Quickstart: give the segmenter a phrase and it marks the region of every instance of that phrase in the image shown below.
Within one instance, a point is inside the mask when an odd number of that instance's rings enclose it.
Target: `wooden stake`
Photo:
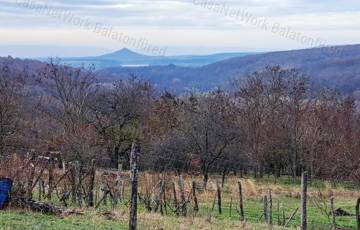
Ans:
[[[163,200],[163,196],[165,189],[165,184],[163,180],[161,180],[160,185],[159,195],[160,207],[160,211],[161,215],[164,215],[163,207],[165,202],[164,198]]]
[[[179,183],[180,195],[181,203],[180,201],[181,212],[182,216],[186,216],[187,214],[187,204],[185,196],[184,186],[184,182],[183,177],[181,174],[179,177]]]
[[[90,181],[88,195],[88,206],[90,207],[94,207],[94,197],[95,189],[96,165],[96,161],[93,159],[91,163],[90,172]]]
[[[193,209],[196,214],[199,210],[198,202],[196,194],[196,183],[194,180],[192,183],[192,192],[194,204],[194,209]]]
[[[175,182],[172,183],[173,193],[174,204],[175,208],[177,217],[179,214],[179,207],[177,199],[176,188]]]
[[[335,213],[334,202],[334,198],[332,197],[330,201],[331,212],[332,216],[332,221],[333,229],[336,229],[336,218]]]
[[[53,173],[55,166],[55,160],[53,156],[50,156],[48,168],[48,192],[47,196],[50,201],[51,201],[54,184],[54,177]]]
[[[266,195],[265,195],[263,199],[263,214],[265,222],[268,223],[268,199]]]
[[[301,201],[300,205],[301,219],[301,224],[300,229],[303,230],[307,230],[307,182],[307,172],[303,172],[302,174],[301,183]]]
[[[130,212],[129,221],[129,230],[136,230],[137,228],[137,207],[138,187],[138,161],[140,150],[139,146],[135,143],[133,143],[132,146],[130,159],[131,179],[131,194],[130,199],[129,214]]]
[[[238,182],[239,192],[239,203],[240,217],[240,221],[244,221],[245,217],[244,216],[243,199],[243,196],[242,185],[240,181]]]
[[[42,182],[41,178],[38,182],[38,198],[40,202],[42,198],[42,187],[41,180]]]
[[[360,230],[360,198],[358,198],[356,205],[356,216],[357,226],[357,230]]]
[[[233,200],[231,196],[230,203],[230,205],[229,210],[230,208],[229,213],[230,218],[232,215],[232,204]]]
[[[221,195],[221,187],[219,181],[217,181],[217,198],[218,210],[219,214],[222,214],[222,210]]]
[[[270,189],[268,193],[269,198],[269,202],[268,209],[269,207],[268,214],[268,224],[272,225],[273,224],[272,211],[273,204],[272,199],[272,194]]]
[[[282,225],[285,226],[286,222],[286,217],[284,207],[282,207]]]
[[[80,170],[81,170],[80,166],[80,162],[79,161],[75,161],[74,167],[75,177],[75,188],[76,202],[79,207],[81,207],[82,203],[82,199],[81,184],[81,174]]]
[[[277,223],[280,227],[281,223],[280,210],[280,204],[278,200],[277,203]]]

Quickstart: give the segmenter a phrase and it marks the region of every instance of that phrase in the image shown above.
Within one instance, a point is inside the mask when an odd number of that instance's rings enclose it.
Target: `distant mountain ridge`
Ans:
[[[134,76],[134,75],[140,79],[149,80],[155,85],[158,90],[162,90],[166,89],[178,93],[191,89],[202,92],[206,92],[219,86],[225,88],[230,88],[231,79],[238,77],[243,77],[256,71],[259,71],[268,66],[280,65],[284,68],[295,68],[303,72],[309,76],[311,81],[314,86],[337,88],[344,93],[351,94],[360,100],[360,45],[348,45],[335,47],[341,52],[333,52],[334,49],[319,48],[276,52],[231,58],[203,66],[179,66],[171,64],[167,65],[132,67],[113,67],[100,70],[97,73],[100,82],[109,82],[114,80],[125,79]],[[39,61],[8,58],[0,58],[0,63],[10,63],[12,67],[21,71],[25,71],[31,76],[35,76],[46,64]],[[134,55],[137,59],[142,57],[124,49],[122,52],[110,54],[110,59],[112,55],[124,55],[127,51],[127,55]],[[37,83],[35,78],[29,78],[28,81],[32,86],[36,87]]]
[[[199,67],[183,67],[171,65],[165,66],[152,66],[132,68],[123,67],[109,68],[99,71],[105,78],[115,79],[126,78],[132,75],[151,81],[161,89],[172,89],[176,91],[181,91],[185,89],[195,89],[201,91],[206,91],[214,88],[218,86],[229,87],[229,83],[232,78],[244,76],[253,72],[258,71],[268,66],[280,65],[285,68],[296,68],[308,75],[313,84],[322,86],[335,87],[344,92],[360,95],[360,45],[348,45],[326,48],[317,48],[298,50],[274,52],[262,54],[250,55],[223,60],[215,63]]]
[[[151,66],[160,65],[162,66],[167,65],[190,66],[202,66],[213,63],[230,58],[244,56],[249,55],[255,53],[223,53],[207,55],[192,55],[170,56],[151,56],[137,53],[126,48],[115,52],[94,57],[82,57],[66,58],[62,58],[62,61],[67,64],[74,66],[88,65],[93,64],[96,68],[100,70],[105,68],[127,66]]]

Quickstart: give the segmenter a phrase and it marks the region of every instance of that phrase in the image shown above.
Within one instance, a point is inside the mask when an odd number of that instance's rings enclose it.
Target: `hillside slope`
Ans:
[[[217,86],[227,87],[230,80],[236,77],[240,77],[262,69],[267,66],[272,65],[279,65],[286,68],[296,68],[307,74],[315,85],[335,87],[344,92],[353,93],[360,90],[360,45],[350,45],[333,48],[319,48],[267,53],[234,58],[229,59],[201,67],[179,67],[172,65],[158,67],[154,66],[130,68],[119,67],[109,68],[99,72],[103,75],[113,79],[126,78],[131,75],[135,75],[140,78],[149,80],[156,84],[161,88],[172,88],[178,90],[183,90],[189,88],[194,88],[201,91],[208,90]]]

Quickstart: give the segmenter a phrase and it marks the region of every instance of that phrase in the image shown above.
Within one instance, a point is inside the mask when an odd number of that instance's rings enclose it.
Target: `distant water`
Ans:
[[[130,65],[122,65],[122,67],[147,67],[151,65],[147,64],[132,64],[134,65],[128,64]]]

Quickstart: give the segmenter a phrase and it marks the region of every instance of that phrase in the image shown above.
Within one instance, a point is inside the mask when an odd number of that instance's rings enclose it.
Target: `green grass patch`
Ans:
[[[30,212],[13,210],[0,211],[0,229],[9,230],[56,230],[60,229],[65,230],[89,230],[93,229],[100,230],[127,229],[124,224],[119,221],[109,220],[103,217],[96,215],[91,215],[87,214],[83,216],[73,216],[61,218],[62,217],[53,216]]]

